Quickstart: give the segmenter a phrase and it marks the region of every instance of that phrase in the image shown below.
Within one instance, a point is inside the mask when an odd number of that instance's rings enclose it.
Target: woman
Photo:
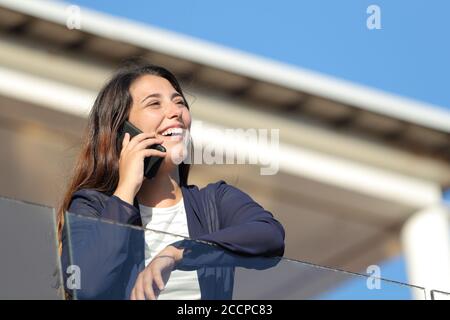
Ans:
[[[62,250],[62,262],[64,269],[69,265],[69,241],[64,219],[65,212],[112,220],[122,223],[141,226],[152,229],[158,225],[162,231],[212,243],[233,253],[255,256],[282,256],[284,252],[284,229],[278,221],[245,193],[221,180],[200,189],[194,185],[187,185],[190,165],[178,160],[184,160],[180,145],[186,143],[184,138],[190,128],[192,120],[189,107],[178,82],[172,73],[161,67],[144,63],[132,63],[121,68],[101,90],[91,110],[81,152],[70,184],[58,212],[58,221]],[[152,236],[130,241],[133,236],[126,232],[118,234],[85,224],[73,224],[70,234],[72,256],[76,256],[80,265],[82,288],[78,293],[78,298],[151,299],[163,296],[175,274],[174,270],[169,282],[161,276],[164,270],[172,270],[175,265],[182,260],[186,242],[176,242],[170,237],[156,240]],[[194,271],[188,275],[178,275],[178,290],[174,290],[165,298],[197,299],[203,298],[208,276]],[[148,179],[143,175],[144,159],[151,156],[162,157],[162,162],[154,178]],[[131,138],[127,133],[121,143],[117,144],[118,132],[126,120],[144,132]],[[146,148],[158,143],[165,147],[166,152]],[[128,277],[128,284],[116,285]],[[212,212],[217,214],[217,221],[210,217]],[[140,260],[145,260],[145,266],[138,266]],[[105,239],[112,233],[114,240]],[[88,278],[83,284],[83,273]]]

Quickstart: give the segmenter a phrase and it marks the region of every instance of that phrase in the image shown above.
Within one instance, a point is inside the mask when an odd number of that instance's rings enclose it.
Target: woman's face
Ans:
[[[164,162],[175,159],[179,159],[181,150],[186,147],[186,130],[190,130],[191,124],[191,116],[183,97],[173,87],[169,81],[162,77],[151,75],[144,75],[135,80],[130,87],[130,91],[133,101],[129,117],[129,121],[144,132],[154,134],[154,136],[163,140],[162,145],[166,148],[167,152]],[[170,127],[177,127],[170,137],[162,134]]]

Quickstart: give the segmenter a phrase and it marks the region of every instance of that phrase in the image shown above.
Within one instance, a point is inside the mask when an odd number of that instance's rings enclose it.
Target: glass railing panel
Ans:
[[[69,213],[65,215],[65,224],[61,257],[58,246],[54,208],[47,207],[16,200],[0,198],[0,256],[2,262],[0,276],[0,299],[129,299],[138,277],[160,251],[170,242],[184,248],[183,258],[174,265],[169,264],[163,273],[164,291],[154,288],[159,299],[248,299],[252,300],[283,299],[425,299],[425,292],[423,288],[368,275],[352,273],[279,257],[249,257],[230,252],[216,245],[192,240],[182,236],[143,228],[138,225],[121,224],[111,221]],[[448,299],[449,293],[433,290],[431,299]]]
[[[448,292],[441,291],[437,290],[431,290],[430,295],[432,300],[450,300],[450,293]]]
[[[16,200],[4,198],[0,198],[0,299],[63,299],[61,267],[57,249],[57,244],[54,209],[52,208]]]
[[[235,290],[234,299],[301,299],[324,300],[392,300],[426,299],[424,288],[410,285],[373,276],[348,272],[283,258],[273,268],[258,271],[242,268],[236,268]]]
[[[352,273],[279,257],[249,257],[230,252],[216,245],[192,240],[179,236],[133,226],[122,225],[112,222],[75,215],[69,213],[67,217],[70,237],[71,265],[77,266],[81,271],[81,288],[79,298],[99,298],[128,299],[138,275],[150,261],[145,239],[151,239],[154,246],[154,255],[165,247],[157,247],[163,242],[176,242],[185,248],[182,260],[178,262],[165,278],[165,292],[158,292],[160,299],[187,299],[191,298],[214,299],[248,299],[252,300],[281,299],[425,299],[425,292],[423,288],[363,274]],[[109,288],[94,289],[88,286],[95,283],[94,279],[104,279]],[[83,278],[89,285],[83,287]],[[90,237],[90,243],[82,242]],[[154,285],[155,293],[159,290]],[[97,266],[91,263],[96,260]],[[114,251],[116,256],[110,257]],[[113,277],[114,281],[108,282]]]
[[[62,238],[62,265],[64,272],[64,282],[66,286],[67,298],[74,299],[129,299],[136,280],[139,274],[156,254],[165,247],[164,243],[173,243],[186,238],[169,233],[143,229],[139,227],[122,224],[111,221],[67,213],[65,217],[65,227]],[[188,273],[176,270],[175,275],[182,274],[186,278]],[[146,239],[151,241],[152,247],[146,246]],[[170,281],[168,276],[165,280]]]

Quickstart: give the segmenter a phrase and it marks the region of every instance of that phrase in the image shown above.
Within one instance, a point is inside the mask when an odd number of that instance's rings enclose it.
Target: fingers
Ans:
[[[141,150],[146,148],[149,146],[156,144],[162,144],[163,142],[163,140],[159,138],[147,138],[149,139],[145,139],[137,144],[134,148],[136,150]]]
[[[156,296],[153,287],[153,278],[151,270],[145,270],[139,275],[137,279],[134,287],[131,293],[130,298],[132,300],[156,300]],[[160,274],[158,278],[161,278]]]
[[[164,288],[164,282],[161,275],[161,273],[158,269],[158,271],[155,271],[153,275],[154,279],[154,281],[158,287],[161,292]]]
[[[162,152],[158,150],[152,149],[145,149],[141,151],[145,158],[146,157],[154,156],[164,157],[166,156],[166,152]]]
[[[143,300],[147,299],[152,300],[156,300],[160,292],[164,290],[165,286],[161,271],[167,269],[172,266],[172,262],[167,264],[167,261],[173,261],[171,260],[167,260],[166,262],[156,263],[156,265],[154,261],[141,272],[137,278],[136,282],[130,296],[130,300]],[[155,288],[153,285],[155,282]],[[169,272],[170,275],[170,269]]]
[[[152,284],[151,282],[144,284],[144,290],[145,296],[146,296],[148,300],[156,300],[156,297],[153,290]]]
[[[150,272],[147,272],[147,276],[144,276],[143,285],[145,295],[148,299],[152,300],[156,300],[156,297],[153,290],[153,278]]]
[[[145,300],[144,289],[143,285],[144,285],[143,281],[143,277],[141,273],[138,277],[133,290],[135,295],[135,300]]]
[[[157,140],[154,136],[154,134],[152,133],[141,133],[131,138],[131,139],[127,145],[127,150],[132,150],[137,144],[146,139],[150,139]]]
[[[124,150],[128,144],[130,140],[130,135],[129,133],[125,133],[122,143],[122,150]]]

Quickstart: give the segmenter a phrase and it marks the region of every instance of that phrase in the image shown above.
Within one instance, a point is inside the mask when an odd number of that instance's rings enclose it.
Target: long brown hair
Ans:
[[[86,129],[82,139],[82,147],[70,180],[57,212],[58,233],[61,249],[61,235],[64,222],[64,215],[70,205],[73,193],[81,189],[90,188],[109,195],[113,195],[119,180],[119,170],[120,144],[116,143],[119,128],[129,116],[133,100],[129,90],[132,83],[141,76],[148,74],[162,77],[168,80],[177,92],[181,94],[187,103],[179,83],[174,75],[167,69],[138,60],[133,60],[124,64],[101,89],[90,112]],[[187,186],[189,173],[190,165],[183,162],[178,165],[181,186]]]

